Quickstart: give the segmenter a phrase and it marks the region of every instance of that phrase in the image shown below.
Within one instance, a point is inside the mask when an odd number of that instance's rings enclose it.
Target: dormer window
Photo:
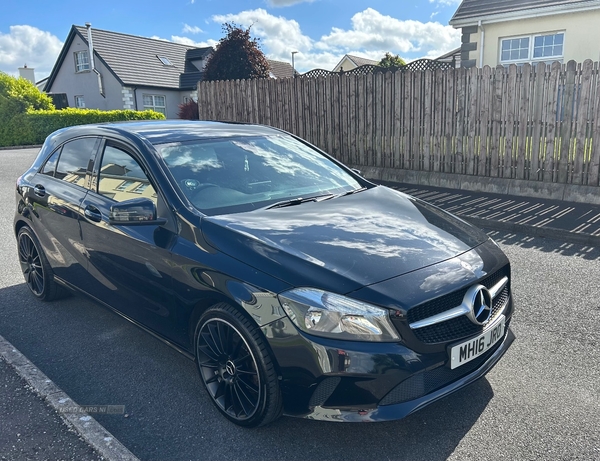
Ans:
[[[173,66],[173,65],[167,57],[163,56],[157,56],[162,63],[166,66]]]
[[[76,72],[90,71],[90,64],[88,50],[78,51],[74,53],[75,64],[76,68]]]

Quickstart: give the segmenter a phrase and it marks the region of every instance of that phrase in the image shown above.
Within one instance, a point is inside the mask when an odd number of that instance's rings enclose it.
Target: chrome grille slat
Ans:
[[[484,326],[473,323],[465,314],[466,309],[462,307],[465,295],[470,287],[466,287],[409,309],[407,313],[408,326],[416,339],[425,344],[432,344],[456,341],[480,333],[484,330]],[[491,314],[486,326],[504,312],[508,306],[510,291],[510,266],[507,265],[475,283],[485,286],[493,297]]]
[[[416,329],[444,322],[451,319],[467,314],[469,311],[469,307],[463,304],[462,304],[449,310],[410,324],[410,328]],[[508,277],[505,276],[497,283],[489,289],[492,299],[495,300],[495,299],[508,283]]]

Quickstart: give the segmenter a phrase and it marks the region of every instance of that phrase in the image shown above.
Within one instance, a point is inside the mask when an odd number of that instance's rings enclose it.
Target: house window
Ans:
[[[562,60],[563,54],[564,32],[559,33],[534,35],[501,39],[500,56],[500,64],[507,64],[514,63],[519,64],[527,62],[536,62]]]
[[[138,181],[130,180],[125,180],[116,187],[115,190],[120,191],[124,191],[137,182]]]
[[[173,65],[167,57],[163,56],[157,56],[162,63],[166,66],[173,66]]]
[[[83,51],[78,51],[74,53],[76,72],[90,71],[89,55],[87,50]]]
[[[546,58],[563,58],[563,51],[564,33],[559,33],[557,34],[536,36],[534,39],[533,54],[533,59]]]
[[[77,108],[86,108],[85,103],[83,95],[76,95],[74,96],[75,106]]]
[[[143,183],[139,185],[131,192],[141,194],[148,188],[149,184],[150,183]]]
[[[162,113],[166,115],[166,99],[164,95],[153,95],[143,94],[143,100],[144,110],[153,110]]]

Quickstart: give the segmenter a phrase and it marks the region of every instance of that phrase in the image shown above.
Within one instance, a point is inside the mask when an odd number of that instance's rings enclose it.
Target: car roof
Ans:
[[[281,134],[280,130],[266,126],[231,122],[201,121],[173,120],[165,120],[163,121],[137,121],[81,125],[65,128],[53,133],[50,137],[53,144],[58,144],[70,138],[88,135],[97,136],[106,136],[115,135],[127,138],[137,138],[153,144],[158,144],[174,142],[183,142],[203,138],[216,138],[240,136],[261,136]]]

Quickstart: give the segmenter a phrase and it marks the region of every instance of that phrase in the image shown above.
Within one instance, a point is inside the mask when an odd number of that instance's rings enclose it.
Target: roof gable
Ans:
[[[204,59],[213,51],[211,47],[199,48],[158,39],[154,39],[92,28],[92,36],[95,59],[99,59],[117,79],[122,85],[157,87],[183,89],[182,82],[187,85],[189,78],[180,78],[186,71],[194,74],[195,81],[192,88],[198,80],[199,70],[192,65],[190,61]],[[50,75],[46,88],[50,89],[65,59],[73,40],[77,37],[89,46],[87,38],[87,28],[80,26],[72,26],[58,59]],[[165,65],[161,59],[165,57],[171,65]]]
[[[270,72],[274,78],[280,79],[283,78],[290,78],[294,77],[295,72],[293,68],[290,63],[279,61],[271,60],[267,60],[269,64]]]
[[[352,55],[346,55],[348,59],[349,59],[358,67],[365,65],[377,65],[379,61],[372,60],[370,59]]]
[[[208,52],[212,52],[212,48],[199,48],[167,41],[136,36],[92,28],[92,37],[94,50],[112,70],[125,85],[149,86],[175,88],[180,88],[180,74],[185,73],[186,61],[186,53],[190,50],[196,50],[193,54],[193,58],[202,57]],[[87,43],[87,31],[85,27],[75,26],[77,30]],[[171,65],[166,65],[161,61],[161,57],[167,58]]]
[[[600,2],[597,0],[463,0],[448,24],[458,26],[468,23],[474,23],[483,18],[521,15],[521,16],[542,14],[554,11],[557,13],[574,11],[579,9],[594,8],[600,8]]]
[[[342,58],[338,64],[334,67],[333,72],[337,72],[338,70],[342,68],[344,62],[347,61],[351,62],[354,66],[359,67],[365,65],[377,65],[380,61],[375,61],[370,59],[352,55],[346,54]]]

